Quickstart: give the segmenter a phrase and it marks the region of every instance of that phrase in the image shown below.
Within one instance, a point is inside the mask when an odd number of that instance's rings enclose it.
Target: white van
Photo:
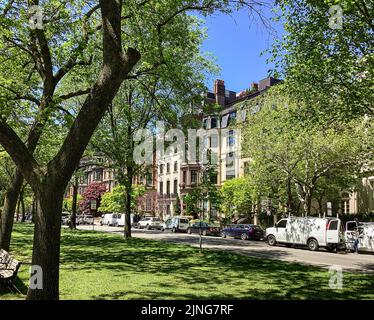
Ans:
[[[189,219],[185,217],[181,217],[177,216],[176,217],[172,217],[167,219],[163,225],[161,229],[163,231],[167,230],[171,230],[173,232],[183,231],[186,232],[189,226]]]
[[[364,223],[362,222],[350,221],[346,223],[345,239],[346,243],[346,249],[354,251],[354,242],[355,238],[353,234],[357,229],[359,233],[358,251],[374,252],[374,222]]]
[[[117,219],[116,226],[123,227],[124,227],[125,223],[125,216],[127,215],[123,214],[117,214]],[[134,216],[136,215],[132,214],[130,216],[130,220],[131,226],[134,222]]]
[[[100,223],[101,225],[112,226],[117,226],[117,221],[119,217],[120,219],[120,214],[114,213],[110,213],[112,214],[104,214],[101,219]]]
[[[315,251],[320,247],[324,247],[329,251],[340,248],[340,245],[343,245],[343,236],[341,219],[336,218],[309,218],[291,217],[289,218],[281,219],[274,227],[266,229],[266,238],[269,245],[273,246],[278,243],[282,243],[288,245],[306,245],[310,250]]]

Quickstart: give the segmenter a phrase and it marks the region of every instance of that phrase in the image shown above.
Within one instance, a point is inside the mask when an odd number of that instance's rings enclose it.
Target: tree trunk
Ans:
[[[310,216],[311,208],[311,200],[312,200],[310,191],[309,190],[305,190],[304,192],[303,207],[305,216],[306,218],[309,214]]]
[[[125,218],[124,235],[125,239],[127,239],[131,238],[131,216],[132,190],[133,170],[132,166],[127,165],[126,168],[126,174],[124,177],[121,172],[122,177],[121,177],[120,181],[123,181],[123,185],[125,186],[126,199],[125,210]]]
[[[9,251],[10,247],[11,235],[13,227],[14,219],[15,212],[20,191],[22,187],[23,181],[23,177],[19,170],[15,170],[15,174],[10,186],[6,193],[3,210],[1,217],[0,232],[0,248],[5,249],[3,250]]]
[[[131,191],[132,187],[128,188],[130,187],[126,186],[126,201],[125,214],[125,218],[124,235],[125,239],[127,239],[131,238],[131,209],[132,193]]]
[[[70,222],[70,226],[69,224],[70,229],[76,229],[76,218],[77,208],[78,190],[78,186],[79,182],[77,174],[74,179],[73,191],[72,202],[72,212]]]
[[[24,192],[23,190],[20,196],[21,204],[22,215],[21,218],[21,222],[25,222],[26,217],[25,206],[24,196]]]
[[[32,206],[31,213],[31,217],[32,223],[35,223],[35,218],[37,210],[36,206],[36,202],[35,195],[33,197]]]
[[[291,215],[293,212],[293,203],[292,190],[291,183],[292,185],[292,181],[289,177],[287,180],[287,211],[288,215]]]
[[[19,220],[20,210],[20,202],[21,204],[20,194],[17,202],[16,213],[16,222],[20,221]]]
[[[42,274],[42,289],[35,289],[29,288],[26,299],[29,300],[59,300],[59,267],[60,245],[61,219],[63,196],[64,192],[54,190],[52,184],[44,186],[37,196],[37,214],[34,216],[35,224],[33,245],[32,266],[41,266]]]

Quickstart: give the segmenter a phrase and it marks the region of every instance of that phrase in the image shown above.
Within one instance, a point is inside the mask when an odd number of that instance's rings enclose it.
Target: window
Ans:
[[[94,181],[101,181],[103,176],[103,170],[101,169],[97,170],[95,170],[94,173]]]
[[[218,146],[218,135],[215,134],[211,136],[210,139],[210,147],[213,148],[217,148]]]
[[[151,172],[147,172],[146,175],[146,185],[148,186],[152,186],[153,184],[153,179],[152,174]]]
[[[343,200],[341,206],[343,215],[344,214],[349,214],[350,212],[349,200]]]
[[[178,162],[176,162],[178,161],[174,162],[174,172],[177,172],[178,170]]]
[[[197,172],[196,170],[192,170],[191,173],[191,183],[197,183]]]
[[[159,192],[162,196],[163,194],[163,182],[160,182],[159,185],[159,190],[160,188]]]
[[[226,155],[226,166],[227,168],[235,166],[234,165],[234,154],[235,153],[231,152],[227,154]]]
[[[230,180],[235,178],[236,177],[235,168],[233,169],[226,170],[226,180]]]
[[[160,174],[163,174],[164,169],[164,165],[162,164],[160,164]]]
[[[174,180],[173,191],[174,195],[177,195],[178,191],[178,180],[176,179]]]
[[[336,220],[334,220],[330,222],[329,226],[329,230],[338,230],[338,221]]]
[[[203,122],[203,128],[206,129],[207,129],[208,119],[204,119]]]
[[[152,209],[152,199],[147,198],[149,199],[146,200],[146,211],[151,211]]]
[[[166,168],[168,174],[169,172],[170,174],[170,163],[167,163],[167,170]]]
[[[216,118],[212,118],[211,121],[211,126],[212,130],[213,128],[217,128],[217,119]]]
[[[183,178],[183,183],[186,183],[187,177],[187,171],[183,171],[183,176],[182,180]]]
[[[166,190],[166,194],[169,195],[170,195],[170,181],[167,181]]]
[[[235,120],[237,116],[237,115],[236,111],[234,111],[230,113],[229,116],[230,120]]]
[[[211,173],[210,178],[211,183],[216,184],[218,183],[218,175],[215,171],[214,173]]]
[[[287,224],[287,220],[281,220],[277,223],[276,227],[279,228],[286,228]]]
[[[228,125],[229,116],[228,114],[222,117],[222,121],[221,128],[226,128]]]
[[[232,146],[235,144],[235,137],[234,130],[230,130],[228,134],[227,141],[227,145],[231,147]]]

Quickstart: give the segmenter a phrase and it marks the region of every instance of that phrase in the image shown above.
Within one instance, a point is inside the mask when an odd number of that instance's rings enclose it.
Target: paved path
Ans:
[[[284,246],[278,246],[272,247],[261,241],[246,241],[228,238],[224,239],[217,237],[203,237],[203,248],[207,248],[217,250],[228,251],[245,255],[298,263],[323,267],[326,268],[333,266],[341,266],[345,271],[366,272],[374,272],[374,254],[330,253],[322,249],[316,252],[309,251],[308,249],[298,248],[288,248]],[[132,236],[145,239],[159,240],[189,245],[199,247],[199,235],[189,235],[185,233],[179,233],[163,232],[156,230],[144,230],[132,229]],[[124,229],[117,227],[111,227],[95,225],[94,229],[97,231],[115,233],[121,235]],[[79,226],[79,229],[92,230],[93,226]]]

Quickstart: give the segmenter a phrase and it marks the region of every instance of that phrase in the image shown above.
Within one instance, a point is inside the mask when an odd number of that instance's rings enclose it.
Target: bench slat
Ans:
[[[21,263],[15,259],[11,257],[9,253],[2,249],[0,251],[0,281],[13,280],[16,276]]]

